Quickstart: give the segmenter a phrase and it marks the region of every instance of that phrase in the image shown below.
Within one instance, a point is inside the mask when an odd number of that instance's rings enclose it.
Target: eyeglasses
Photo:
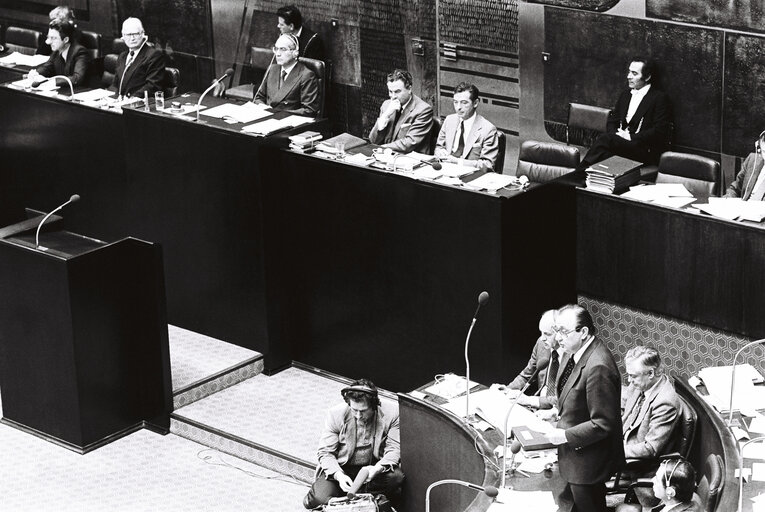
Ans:
[[[282,53],[290,51],[294,51],[294,49],[293,48],[279,47],[275,46],[271,48],[274,53]]]
[[[568,337],[571,334],[580,330],[580,328],[577,328],[573,330],[569,330],[564,328],[558,327],[557,327],[553,329],[555,333],[560,335],[564,337]]]
[[[122,37],[126,39],[129,38],[134,38],[142,36],[144,33],[142,30],[141,32],[129,33],[122,33]]]

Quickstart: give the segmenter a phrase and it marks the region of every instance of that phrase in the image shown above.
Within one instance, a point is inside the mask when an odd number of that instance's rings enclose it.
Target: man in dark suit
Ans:
[[[639,57],[633,59],[629,67],[627,77],[629,89],[622,92],[609,119],[606,133],[599,136],[588,151],[577,169],[585,169],[593,164],[615,155],[646,163],[656,164],[669,141],[672,113],[671,104],[667,95],[652,85],[654,70],[652,62],[644,58]]]
[[[765,161],[763,158],[763,151],[765,151],[765,131],[762,131],[755,144],[755,152],[749,154],[742,164],[741,170],[729,187],[723,197],[740,198],[744,200],[753,200],[762,201],[765,197],[765,173],[762,172]]]
[[[278,27],[281,34],[291,34],[298,38],[299,46],[299,56],[324,61],[325,57],[323,41],[319,35],[311,30],[303,24],[302,14],[297,7],[293,5],[280,7],[276,12],[278,19]]]
[[[559,417],[556,428],[546,435],[550,442],[558,446],[559,472],[568,484],[559,499],[560,510],[573,510],[579,512],[606,512],[605,483],[625,462],[620,411],[620,375],[612,354],[603,342],[595,338],[595,327],[589,312],[578,305],[567,305],[560,309],[556,316],[556,334],[565,354],[557,384]]]
[[[430,133],[433,122],[433,110],[430,105],[412,93],[412,76],[408,71],[397,69],[387,76],[387,86],[390,98],[381,105],[380,114],[371,131],[369,138],[372,143],[404,153],[413,152],[428,153],[430,144]]]
[[[58,75],[68,76],[74,86],[84,83],[90,62],[90,56],[86,49],[77,43],[74,36],[75,30],[74,23],[66,21],[61,22],[52,21],[49,26],[46,42],[52,48],[52,53],[49,59],[34,70],[30,72],[30,78],[35,79],[37,75],[44,77],[50,77]],[[61,81],[59,85],[66,82]]]
[[[137,96],[142,97],[146,91],[151,95],[156,91],[161,90],[165,75],[165,61],[163,53],[149,45],[142,23],[138,18],[128,18],[123,22],[122,31],[122,38],[129,49],[119,55],[114,78],[111,88],[116,90],[119,97]]]
[[[318,112],[320,102],[316,75],[304,65],[298,61],[298,45],[297,38],[290,34],[283,34],[277,40],[273,49],[275,56],[276,63],[271,65],[267,71],[267,76],[255,92],[253,102],[260,104],[264,103],[275,109],[301,115],[315,116]]]

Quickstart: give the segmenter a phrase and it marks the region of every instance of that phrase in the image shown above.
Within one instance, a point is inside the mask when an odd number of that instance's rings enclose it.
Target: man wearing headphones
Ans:
[[[287,5],[279,8],[276,12],[278,21],[277,26],[282,34],[292,34],[298,38],[300,57],[315,59],[324,61],[324,48],[322,40],[318,34],[303,24],[303,19],[300,11],[295,5]]]
[[[305,497],[303,503],[306,509],[316,509],[327,503],[330,498],[345,496],[353,486],[356,479],[365,483],[360,492],[384,494],[394,503],[399,494],[405,476],[399,466],[400,450],[399,411],[396,403],[381,403],[375,385],[367,379],[360,379],[340,391],[345,402],[331,408],[326,415],[324,428],[319,443],[317,476],[311,489]]]
[[[128,49],[119,55],[111,88],[117,91],[118,97],[136,96],[142,97],[146,91],[151,95],[156,91],[161,90],[165,74],[165,62],[163,53],[148,44],[148,39],[144,32],[142,22],[137,18],[127,18],[122,24],[122,37]]]
[[[270,65],[262,82],[255,92],[253,102],[260,104],[264,103],[275,109],[301,115],[315,116],[319,110],[318,84],[316,75],[299,61],[299,41],[293,34],[282,34],[277,40],[273,48],[275,63]]]
[[[396,69],[387,76],[387,86],[390,98],[381,105],[380,114],[371,131],[369,138],[372,143],[403,153],[408,153],[413,151],[421,153],[430,153],[430,133],[433,122],[433,109],[429,104],[412,93],[412,76],[408,71]]]
[[[616,155],[645,163],[656,164],[669,141],[672,113],[671,105],[668,96],[653,85],[654,64],[644,57],[635,57],[630,64],[627,74],[628,89],[622,92],[608,120],[606,133],[599,136],[590,148],[577,169],[583,170],[595,163]]]
[[[660,503],[656,506],[644,508],[641,503],[625,503],[617,507],[617,512],[641,512],[648,509],[655,512],[701,512],[703,507],[699,498],[695,492],[696,488],[696,475],[693,466],[687,461],[681,458],[671,458],[662,462],[652,480],[652,488],[654,496]]]
[[[749,154],[743,163],[740,171],[725,193],[724,197],[739,198],[746,200],[751,200],[762,201],[765,197],[765,172],[762,172],[765,162],[763,159],[763,151],[765,151],[765,130],[759,134],[758,140],[755,143],[755,152]]]

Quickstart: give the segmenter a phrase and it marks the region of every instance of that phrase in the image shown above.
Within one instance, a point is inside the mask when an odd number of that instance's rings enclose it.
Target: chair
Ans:
[[[443,119],[439,116],[433,115],[433,123],[430,130],[429,135],[429,144],[428,146],[429,154],[434,154],[437,143],[438,136],[442,127]]]
[[[505,156],[506,146],[506,136],[504,132],[498,130],[498,154],[494,170],[496,172],[502,174],[504,169]]]
[[[569,103],[569,108],[568,119],[566,129],[566,143],[570,145],[570,135],[572,130],[584,130],[600,134],[606,132],[609,118],[611,114],[611,109],[577,103]],[[580,140],[584,138],[580,136]]]
[[[326,69],[324,61],[302,57],[301,56],[298,60],[316,75],[318,84],[319,105],[319,109],[316,115],[318,118],[322,117],[325,111],[326,89]]]
[[[258,85],[272,61],[274,55],[272,49],[268,48],[255,47],[251,47],[250,60],[250,66],[257,71],[256,76],[258,79]],[[255,83],[247,83],[230,88],[225,91],[225,96],[245,100],[249,100],[253,99],[254,93]]]
[[[723,461],[721,456],[716,454],[709,454],[706,459],[704,473],[698,482],[696,492],[693,499],[700,502],[703,512],[716,512],[716,507],[724,486],[724,480]],[[641,498],[654,498],[652,488],[652,479],[641,479],[631,485],[625,497],[624,503],[616,507],[616,512],[638,512],[642,511]]]
[[[81,31],[80,42],[82,46],[89,50],[90,55],[92,60],[102,57],[101,48],[101,41],[102,37],[99,33],[88,31]]]
[[[165,67],[165,78],[163,86],[164,97],[168,98],[179,95],[180,81],[180,72],[177,68],[171,67]]]
[[[114,80],[119,55],[115,53],[111,53],[103,56],[103,70],[101,78],[101,82],[100,87],[107,88],[111,86]]]
[[[574,170],[580,161],[579,149],[574,146],[567,146],[556,143],[551,143],[529,140],[522,143],[520,149],[517,172],[518,176],[526,175],[531,182],[544,183],[555,179]]]
[[[12,52],[17,52],[28,55],[32,55],[36,54],[44,39],[42,33],[36,30],[27,29],[16,27],[8,27],[5,36],[5,45],[8,50]]]
[[[720,181],[720,165],[717,161],[701,156],[691,154],[669,151],[661,154],[655,183],[681,183],[696,197],[705,197],[718,194],[718,185]]]
[[[112,52],[110,53],[114,53],[118,55],[122,53],[123,52],[128,50],[127,46],[122,38],[116,38],[113,40],[112,47]]]

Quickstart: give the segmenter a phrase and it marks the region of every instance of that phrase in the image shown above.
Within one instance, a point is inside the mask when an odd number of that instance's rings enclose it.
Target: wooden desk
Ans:
[[[571,191],[564,187],[550,186],[502,197],[417,180],[401,175],[285,151],[270,151],[271,163],[261,167],[270,351],[268,355],[272,368],[295,360],[342,375],[370,377],[378,386],[397,391],[411,389],[440,372],[465,373],[464,341],[481,291],[488,290],[491,300],[481,311],[470,342],[471,377],[482,382],[507,382],[525,366],[538,335],[538,319],[544,310],[573,301],[573,259],[560,257],[556,244],[573,252],[573,216],[562,213],[573,207]]]

